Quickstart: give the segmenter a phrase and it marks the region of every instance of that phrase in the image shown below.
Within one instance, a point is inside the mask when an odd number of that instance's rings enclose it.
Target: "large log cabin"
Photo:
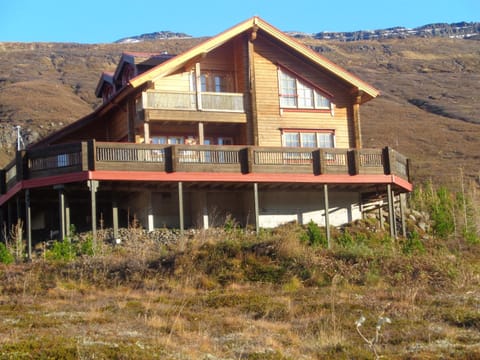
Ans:
[[[312,220],[321,225],[336,226],[361,218],[366,203],[384,198],[394,224],[395,196],[412,191],[408,170],[408,160],[392,148],[366,149],[362,147],[360,106],[380,94],[375,88],[280,31],[260,18],[253,17],[181,54],[124,53],[114,73],[103,73],[95,91],[104,102],[94,112],[18,152],[16,158],[2,171],[0,200],[2,223],[13,224],[18,218],[25,219],[28,240],[56,229],[63,238],[73,223],[79,229],[91,229],[95,237],[98,226],[112,227],[117,235],[119,226],[126,226],[134,218],[149,231],[162,227],[184,229],[189,227],[204,228],[221,225],[227,216],[241,224],[259,229],[294,221],[304,224]]]

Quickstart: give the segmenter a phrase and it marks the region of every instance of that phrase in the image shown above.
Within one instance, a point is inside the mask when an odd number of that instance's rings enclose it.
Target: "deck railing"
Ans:
[[[409,160],[404,156],[391,148],[377,149],[336,149],[236,146],[192,145],[165,145],[101,142],[89,141],[80,143],[59,145],[17,152],[17,157],[0,172],[0,189],[3,194],[21,180],[31,179],[90,170],[180,172],[207,172],[312,174],[316,175],[327,174],[345,174],[349,175],[366,174],[391,174],[409,180]]]
[[[202,110],[211,111],[234,112],[245,112],[244,97],[244,93],[199,92],[198,94],[195,92],[170,92],[155,90],[148,90],[142,94],[142,105],[143,109],[187,110]]]

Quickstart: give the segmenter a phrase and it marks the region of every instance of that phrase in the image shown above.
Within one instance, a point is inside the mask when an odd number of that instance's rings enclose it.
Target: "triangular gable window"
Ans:
[[[331,111],[333,116],[333,104],[331,100],[331,96],[326,95],[326,94],[307,81],[302,79],[290,72],[280,67],[278,69],[280,107],[286,109],[305,109],[326,110]]]

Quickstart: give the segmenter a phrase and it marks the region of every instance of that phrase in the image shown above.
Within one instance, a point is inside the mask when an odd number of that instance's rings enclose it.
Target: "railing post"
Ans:
[[[320,157],[321,157],[319,149],[312,151],[312,158],[313,174],[316,175],[320,175],[321,173],[321,162]]]
[[[88,152],[87,150],[88,156],[88,170],[95,170],[96,158],[96,141],[93,139],[88,141]]]
[[[319,173],[321,174],[325,174],[327,171],[326,163],[325,158],[325,150],[321,149],[319,149]]]
[[[170,148],[171,164],[171,168],[172,172],[176,172],[177,171],[178,153],[178,148],[174,145],[173,144]]]
[[[384,162],[384,174],[388,175],[393,173],[394,160],[394,156],[391,149],[389,147],[385,147],[382,152],[383,152]]]
[[[17,182],[28,178],[27,156],[27,152],[25,150],[21,150],[16,152],[16,176]]]
[[[349,173],[356,175],[360,174],[360,165],[361,167],[360,160],[360,156],[358,148],[353,150],[348,153],[351,153],[350,158],[352,159],[347,159],[348,163],[352,165],[353,169],[349,169]]]
[[[81,142],[81,165],[82,171],[88,171],[89,169],[89,146],[87,142]]]
[[[407,158],[406,161],[406,179],[409,183],[410,181],[410,172],[411,160]]]
[[[0,169],[0,194],[5,194],[6,192],[6,172],[3,168],[1,171]]]
[[[249,148],[239,149],[239,158],[241,173],[244,174],[249,173],[250,171],[250,165],[249,161],[250,157]]]
[[[247,150],[248,152],[248,156],[247,163],[248,173],[252,173],[254,172],[255,158],[254,159],[255,153],[254,148],[253,146],[249,146]]]

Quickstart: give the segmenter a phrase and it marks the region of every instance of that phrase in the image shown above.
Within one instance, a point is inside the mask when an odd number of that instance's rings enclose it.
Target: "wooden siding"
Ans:
[[[154,90],[170,91],[187,92],[194,90],[190,88],[191,71],[187,71],[183,72],[176,73],[165,77],[154,79]]]
[[[281,47],[259,36],[254,43],[255,53],[254,59],[255,63],[256,95],[257,101],[259,146],[281,146],[281,128],[327,129],[335,131],[336,147],[350,148],[352,143],[351,114],[351,99],[348,88],[337,82],[339,81],[328,76],[309,64],[290,54]],[[333,102],[335,106],[334,114],[315,111],[280,111],[278,79],[278,64],[281,64],[305,79],[316,85],[334,96]]]

